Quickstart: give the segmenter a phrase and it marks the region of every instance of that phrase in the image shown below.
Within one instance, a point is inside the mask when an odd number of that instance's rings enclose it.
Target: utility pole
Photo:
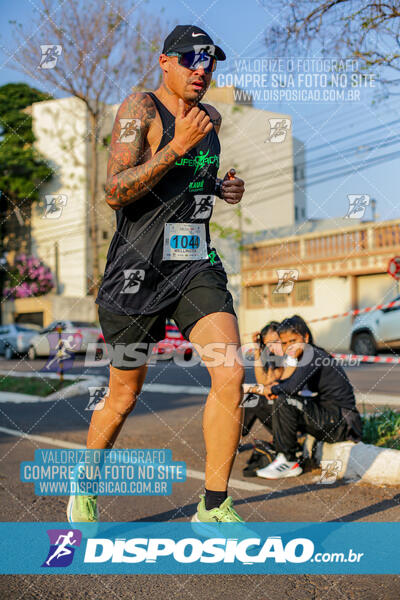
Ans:
[[[371,199],[371,203],[372,217],[372,221],[375,222],[376,220],[376,206],[377,202],[376,199],[372,198]]]
[[[60,290],[59,269],[59,245],[57,241],[54,244],[54,259],[55,269],[56,289],[56,293],[60,295]]]

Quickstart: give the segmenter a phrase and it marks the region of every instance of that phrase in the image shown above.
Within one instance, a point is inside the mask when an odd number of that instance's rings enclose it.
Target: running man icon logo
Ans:
[[[289,270],[291,269],[281,269],[277,271],[278,279],[278,283],[276,287],[273,291],[273,293],[285,293],[289,294],[293,291],[294,284],[298,279],[299,272],[295,269]]]
[[[64,371],[71,368],[73,364],[76,352],[80,350],[82,343],[82,336],[78,333],[74,334],[65,332],[60,334],[57,332],[53,332],[47,335],[48,344],[49,342],[50,354],[48,360],[41,371],[58,372],[60,368],[60,363],[62,363]]]
[[[245,408],[253,408],[259,405],[260,397],[258,394],[252,393],[246,393],[248,394],[244,394],[243,398],[239,406]]]
[[[365,211],[370,202],[370,196],[366,194],[351,194],[347,196],[349,203],[349,208],[345,218],[360,219],[364,216]]]
[[[134,294],[138,292],[142,281],[144,281],[145,271],[140,269],[128,269],[123,271],[125,280],[121,293],[125,293]]]
[[[318,483],[323,484],[330,484],[335,483],[340,472],[342,468],[342,460],[321,460],[320,464],[322,472]]]
[[[75,549],[80,546],[82,538],[82,534],[80,530],[74,529],[52,529],[47,531],[50,542],[50,546],[46,561],[40,566],[45,567],[66,567],[71,564],[74,556]]]
[[[205,53],[211,55],[209,56],[214,56],[215,54],[215,45],[209,44],[208,45],[194,44],[193,49],[196,54],[200,54]]]
[[[40,45],[42,55],[38,68],[45,69],[52,69],[56,66],[58,58],[62,52],[62,45]]]
[[[287,134],[291,127],[291,120],[287,118],[280,119],[278,118],[268,118],[269,124],[269,137],[264,141],[272,143],[280,143],[285,141]]]
[[[88,388],[90,397],[88,404],[84,410],[99,410],[103,409],[105,403],[105,399],[108,395],[110,389],[106,386],[98,387],[90,386]]]
[[[195,203],[194,210],[192,216],[193,219],[209,219],[211,216],[214,204],[215,204],[215,197],[211,195],[195,195],[194,198]]]
[[[44,213],[41,218],[52,219],[57,219],[61,216],[63,209],[67,203],[67,196],[63,194],[55,194],[51,195],[45,195],[45,202]]]
[[[135,140],[141,123],[140,119],[130,119],[122,118],[119,119],[120,127],[120,133],[119,137],[118,142],[125,143],[129,143]]]

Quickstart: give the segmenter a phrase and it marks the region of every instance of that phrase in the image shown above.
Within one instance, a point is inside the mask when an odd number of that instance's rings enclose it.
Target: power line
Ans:
[[[389,162],[400,156],[400,151],[384,155],[375,159],[370,160],[365,164],[361,162],[346,171],[341,171],[339,176],[344,176],[350,174],[356,174],[359,172],[385,162]],[[322,179],[312,180],[306,180],[305,188],[313,186],[329,180],[336,179],[338,178],[338,171],[336,167],[328,176]],[[268,196],[250,203],[249,205],[249,209],[260,202],[265,202],[280,198],[285,192],[281,190],[281,192],[273,196]],[[282,188],[284,184],[281,182],[278,183],[263,189],[267,191],[272,188],[280,186]],[[228,210],[229,206],[221,208],[221,210]],[[317,177],[325,173],[321,173],[316,175]],[[292,184],[288,180],[287,185]],[[301,190],[305,193],[305,189]]]
[[[379,125],[360,132],[357,132],[357,136],[361,137],[363,135],[379,129],[382,130],[382,125]],[[330,140],[329,144],[333,144],[342,142],[349,139],[354,138],[354,133],[331,141]],[[322,145],[311,147],[313,148],[307,148],[307,153],[313,152],[322,148],[326,148],[326,144],[320,144]],[[400,119],[397,119],[384,124],[386,126],[390,126],[400,122]]]
[[[340,161],[340,159],[344,160],[347,156],[360,150],[360,145],[347,147],[334,153],[327,154],[312,161],[306,161],[282,168],[277,168],[273,170],[262,173],[259,176],[253,177],[252,182],[256,182],[262,180],[270,178],[275,178],[281,175],[293,173],[293,166],[299,167],[304,166],[308,169],[312,169],[317,167],[322,163],[334,160]],[[397,136],[392,136],[389,138],[385,138],[367,142],[369,145],[368,151],[369,153],[373,150],[386,146],[400,143],[400,138]],[[265,189],[269,189],[283,183],[281,181],[263,188]],[[241,156],[246,160],[247,153]],[[291,178],[289,183],[293,182]]]

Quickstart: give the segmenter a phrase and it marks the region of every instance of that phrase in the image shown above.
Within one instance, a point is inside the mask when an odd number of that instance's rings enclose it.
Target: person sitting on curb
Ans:
[[[264,385],[268,385],[277,380],[283,374],[283,365],[281,365],[283,353],[279,336],[277,332],[279,325],[278,321],[271,321],[265,325],[261,331],[254,334],[253,341],[256,345],[254,353],[254,368],[257,386],[249,387],[250,391],[245,395],[242,403],[244,408],[243,414],[242,437],[247,436],[258,418],[272,437],[272,412],[273,400],[258,392],[257,388],[258,385],[262,389]],[[253,446],[253,451],[242,472],[244,477],[256,477],[257,470],[269,465],[276,458],[276,453],[272,443],[264,440],[254,439]]]
[[[267,396],[277,396],[272,410],[272,426],[275,448],[278,453],[276,459],[269,465],[257,471],[257,476],[268,479],[274,479],[298,476],[302,473],[302,469],[296,459],[297,443],[297,434],[299,430],[314,436],[317,440],[330,443],[348,440],[361,441],[362,429],[361,418],[356,406],[353,388],[344,370],[328,352],[314,344],[310,330],[302,318],[297,315],[282,321],[278,330],[284,353],[292,358],[293,366],[287,366],[279,380],[267,386],[264,391]]]
[[[265,325],[259,333],[255,333],[253,337],[253,341],[256,345],[254,353],[254,368],[257,384],[264,386],[268,386],[280,378],[283,372],[282,360],[283,354],[280,338],[278,333],[279,323],[276,321],[271,321]],[[259,419],[271,434],[272,432],[272,410],[273,400],[263,394],[258,394],[249,392],[243,401],[244,411],[242,431],[243,438],[248,435],[255,422]]]

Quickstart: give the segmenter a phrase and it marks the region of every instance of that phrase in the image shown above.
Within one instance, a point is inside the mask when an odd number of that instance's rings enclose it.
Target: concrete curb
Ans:
[[[376,485],[400,485],[400,451],[392,449],[379,447],[361,442],[355,443],[348,441],[331,444],[325,443],[317,443],[315,454],[315,458],[319,465],[323,461],[333,463],[330,468],[336,473],[338,479],[347,479],[356,480]],[[306,445],[309,453],[314,438],[307,436]]]

